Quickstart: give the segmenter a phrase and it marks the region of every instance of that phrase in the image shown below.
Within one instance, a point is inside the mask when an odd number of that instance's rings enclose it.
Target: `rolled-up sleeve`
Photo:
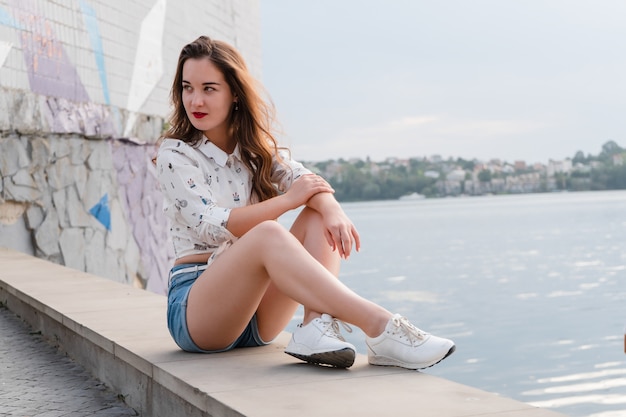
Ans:
[[[280,192],[285,192],[290,188],[294,181],[304,175],[313,173],[299,162],[292,159],[290,153],[285,150],[281,150],[279,153],[281,160],[274,158],[272,170],[272,182],[276,184]]]
[[[220,207],[209,185],[210,178],[205,175],[196,159],[182,150],[172,147],[162,147],[159,152],[157,160],[157,169],[160,185],[165,197],[164,210],[168,216],[176,220],[174,224],[186,225],[187,230],[180,234],[183,236],[191,231],[201,241],[207,244],[206,250],[214,249],[225,242],[237,239],[227,228],[228,220],[232,209],[225,207]]]

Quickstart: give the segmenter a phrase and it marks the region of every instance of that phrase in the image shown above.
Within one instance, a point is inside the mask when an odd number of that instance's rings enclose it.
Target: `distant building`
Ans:
[[[451,181],[462,181],[464,180],[466,176],[466,172],[460,169],[456,169],[446,174],[446,180]]]
[[[550,160],[547,167],[547,175],[552,178],[554,175],[559,173],[568,174],[572,171],[572,161],[570,158],[560,161]]]
[[[532,167],[534,171],[544,173],[546,172],[546,167],[544,164],[537,162],[538,163],[534,163]]]
[[[502,168],[501,172],[507,174],[512,174],[516,172],[517,168],[510,164],[505,164]]]
[[[580,163],[575,163],[572,170],[575,172],[583,173],[587,173],[591,172],[591,168],[592,169],[590,165],[588,165]]]

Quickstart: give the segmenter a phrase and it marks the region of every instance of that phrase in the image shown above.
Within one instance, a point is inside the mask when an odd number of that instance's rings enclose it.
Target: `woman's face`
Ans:
[[[182,100],[187,116],[194,127],[202,132],[213,141],[222,141],[228,139],[229,127],[227,121],[235,99],[229,86],[225,81],[223,73],[207,58],[200,59],[187,59],[183,65],[182,76]]]

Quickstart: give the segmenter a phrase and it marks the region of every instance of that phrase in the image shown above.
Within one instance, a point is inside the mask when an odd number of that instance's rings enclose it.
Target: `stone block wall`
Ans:
[[[253,73],[260,78],[261,64],[259,6],[255,0],[0,0],[0,246],[6,246],[81,270],[162,293],[166,291],[168,271],[173,254],[167,235],[168,225],[161,211],[162,197],[159,192],[151,159],[156,154],[156,145],[169,113],[169,93],[179,51],[183,45],[203,34],[232,43],[242,51]]]

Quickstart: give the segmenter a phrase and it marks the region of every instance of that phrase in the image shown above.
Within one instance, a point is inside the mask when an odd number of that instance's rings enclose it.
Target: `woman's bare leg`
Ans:
[[[261,303],[265,309],[269,304],[267,297],[277,297],[286,303],[284,321],[271,330],[269,325],[262,334],[266,337],[271,333],[277,334],[291,317],[298,303],[304,305],[311,312],[324,312],[359,327],[369,336],[375,336],[381,333],[391,315],[387,310],[359,296],[336,279],[335,275],[306,250],[300,241],[276,222],[271,221],[262,223],[248,232],[213,262],[192,287],[188,300],[187,319],[190,333],[196,344],[205,349],[219,349],[227,346],[239,336]],[[260,328],[266,326],[264,317],[276,319],[275,313],[269,310],[259,311],[261,321]],[[325,240],[320,247],[329,247]]]
[[[328,244],[324,235],[324,228],[321,215],[313,209],[304,208],[294,222],[290,231],[310,254],[330,272],[336,277],[339,273],[341,260],[337,251],[333,251],[332,247]],[[274,283],[271,283],[257,310],[257,322],[262,340],[272,340],[287,326],[299,304],[294,300],[279,290]],[[304,316],[303,320],[305,324],[314,318],[321,316],[321,312],[314,311],[304,305]]]
[[[340,272],[341,260],[339,253],[330,246],[326,238],[324,226],[322,220],[322,216],[314,210],[309,208],[304,208],[291,229],[291,233],[300,241],[305,249],[334,276],[337,278]],[[308,322],[312,319],[320,316],[322,312],[313,310],[308,306],[304,305],[304,323]]]

